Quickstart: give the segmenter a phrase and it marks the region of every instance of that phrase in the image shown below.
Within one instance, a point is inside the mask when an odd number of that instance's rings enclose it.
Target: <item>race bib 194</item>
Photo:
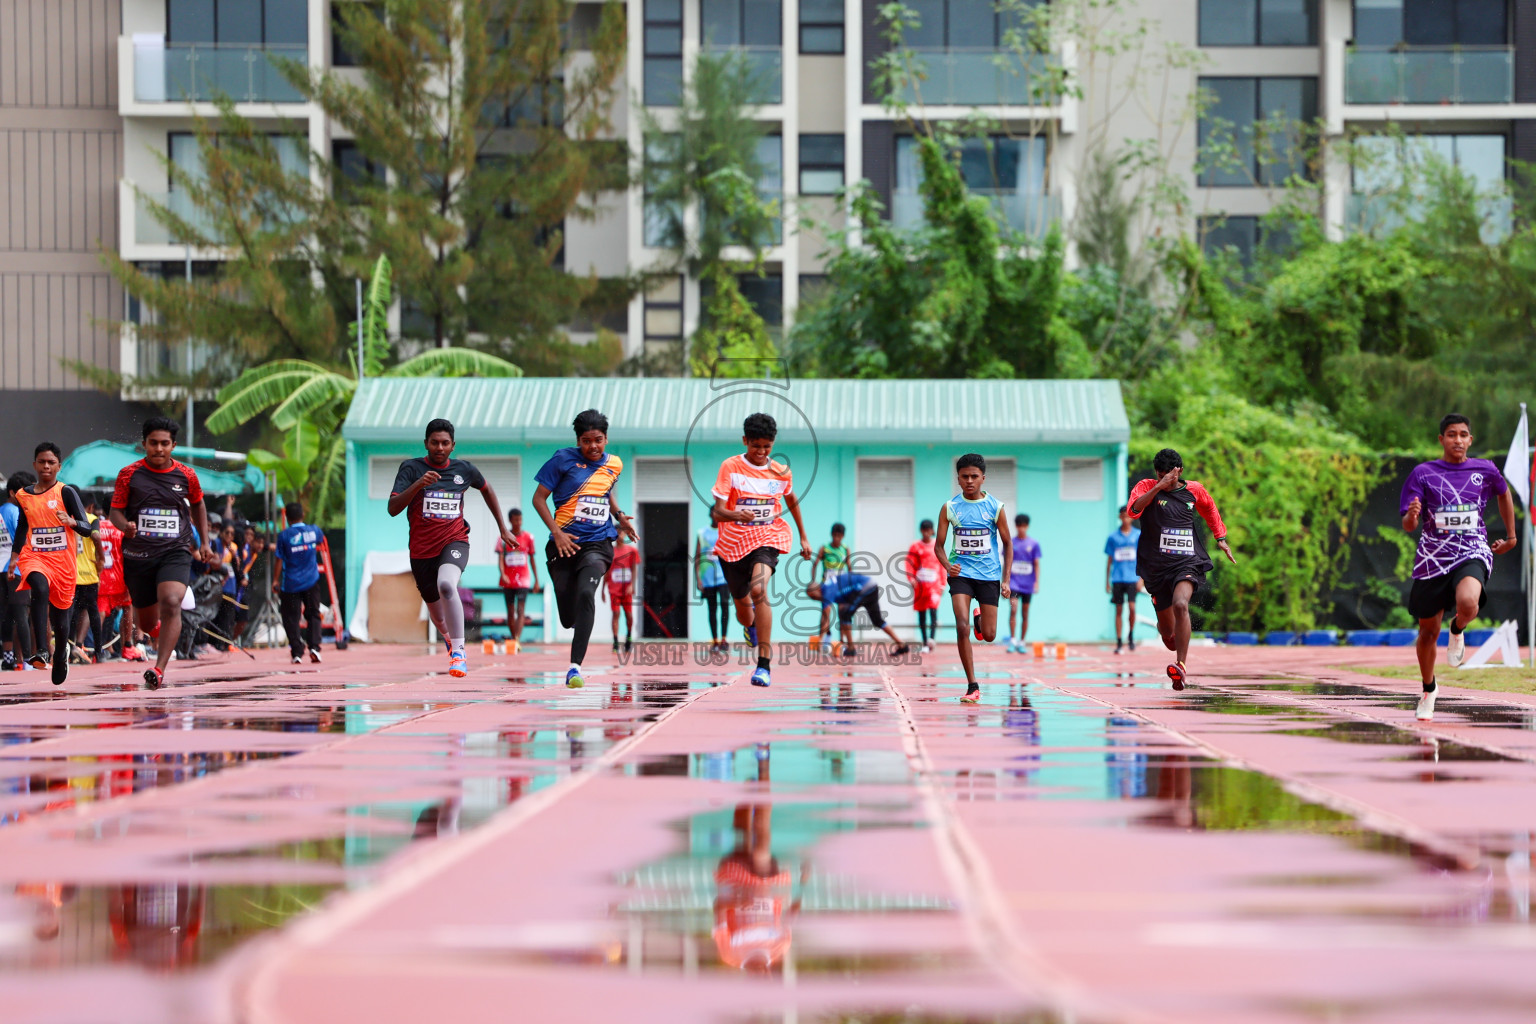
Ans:
[[[1113,559],[1116,562],[1134,562],[1137,556],[1137,552],[1135,546],[1120,546],[1115,549]]]
[[[448,491],[425,491],[422,500],[422,517],[427,518],[449,520],[461,518],[462,512],[462,494]]]
[[[749,512],[752,516],[752,524],[759,525],[770,523],[775,517],[775,509],[776,501],[772,498],[760,498],[745,497],[738,499],[737,508]]]
[[[66,550],[66,534],[64,526],[56,527],[39,527],[30,529],[31,547],[35,552],[53,552]]]
[[[1163,553],[1179,555],[1191,555],[1195,554],[1194,535],[1192,529],[1164,528],[1160,535],[1160,549]]]
[[[610,517],[609,497],[605,495],[588,495],[578,496],[573,514],[576,521],[591,525],[601,525],[607,523]]]
[[[983,555],[991,553],[993,529],[989,527],[973,528],[956,528],[956,553],[962,555]]]
[[[137,527],[139,535],[157,539],[177,539],[181,533],[181,519],[178,510],[167,508],[144,508],[139,511]]]
[[[1469,504],[1441,506],[1434,511],[1433,519],[1436,530],[1443,533],[1474,533],[1482,529],[1481,512],[1478,506]]]

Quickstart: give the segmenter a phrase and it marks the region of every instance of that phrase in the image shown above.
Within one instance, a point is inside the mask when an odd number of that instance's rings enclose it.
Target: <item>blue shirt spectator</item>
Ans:
[[[291,525],[279,534],[274,548],[281,565],[281,583],[280,588],[283,593],[300,593],[308,591],[316,585],[319,579],[318,552],[321,536],[319,528],[300,522]]]

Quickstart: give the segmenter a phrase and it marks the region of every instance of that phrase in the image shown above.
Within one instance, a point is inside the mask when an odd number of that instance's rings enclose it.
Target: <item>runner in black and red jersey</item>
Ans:
[[[463,515],[464,495],[469,488],[480,490],[505,547],[516,547],[516,539],[508,532],[496,494],[479,470],[467,461],[451,458],[455,447],[454,427],[446,418],[430,420],[425,430],[426,457],[406,460],[400,465],[387,506],[391,517],[407,511],[411,572],[428,612],[449,647],[449,675],[460,678],[467,674],[464,614],[458,591],[460,577],[468,562],[470,528]]]
[[[167,417],[153,417],[144,423],[142,433],[145,457],[123,468],[118,475],[109,513],[111,522],[122,532],[123,577],[141,630],[159,639],[156,665],[144,671],[145,685],[152,690],[159,687],[180,635],[182,602],[190,577],[193,550],[205,564],[214,558],[208,542],[210,535],[200,482],[194,470],[172,458],[180,425]]]
[[[1137,565],[1156,612],[1159,632],[1166,647],[1176,653],[1176,662],[1166,668],[1175,690],[1183,689],[1187,676],[1186,661],[1191,632],[1189,601],[1214,566],[1195,527],[1196,514],[1204,518],[1221,550],[1234,565],[1236,561],[1226,537],[1227,531],[1212,497],[1201,484],[1182,480],[1183,462],[1178,452],[1166,447],[1154,456],[1155,480],[1143,480],[1133,488],[1128,506],[1131,517],[1142,521],[1142,532],[1138,544]]]

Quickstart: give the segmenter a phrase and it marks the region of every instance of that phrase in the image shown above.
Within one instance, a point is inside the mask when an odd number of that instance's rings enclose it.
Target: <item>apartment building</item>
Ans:
[[[921,219],[912,122],[987,113],[998,127],[990,151],[977,144],[960,156],[964,177],[1010,225],[1036,237],[1077,208],[1077,183],[1091,150],[1152,138],[1194,200],[1186,216],[1213,243],[1252,249],[1277,184],[1300,163],[1284,142],[1265,153],[1243,141],[1267,118],[1320,119],[1331,137],[1398,126],[1484,182],[1506,177],[1509,158],[1536,160],[1536,0],[1126,0],[1121,18],[1147,20],[1146,54],[1177,46],[1197,56],[1130,85],[1125,66],[1069,44],[1049,59],[1074,71],[1082,95],[1040,100],[1037,64],[999,58],[1010,22],[991,0],[908,0],[922,21],[906,40],[927,70],[905,120],[883,106],[870,65],[886,48],[878,0],[632,0],[627,64],[610,131],[641,151],[643,106],[665,122],[675,111],[697,52],[733,49],[758,69],[763,90],[753,114],[768,128],[759,153],[770,169],[759,188],[780,198],[787,216],[761,274],[743,278],[743,289],[772,324],[785,324],[824,273],[823,237],[797,227],[801,216],[836,225],[838,188],[860,178],[869,180],[898,226]],[[324,67],[348,62],[330,35],[334,5],[359,0],[0,0],[0,164],[8,178],[7,202],[0,210],[0,399],[7,411],[80,409],[99,419],[110,400],[70,373],[61,360],[81,358],[136,376],[197,364],[198,346],[158,346],[112,335],[102,324],[124,314],[149,316],[109,280],[95,255],[99,244],[166,275],[216,272],[218,253],[189,253],[143,212],[136,189],[179,208],[161,161],[196,162],[191,115],[213,115],[212,92],[225,91],[257,123],[304,125],[312,149],[342,163],[355,156],[317,107],[302,102],[270,63],[275,54]],[[665,264],[639,188],[603,196],[596,220],[567,223],[564,259],[569,272],[612,277]],[[698,320],[698,284],[680,276],[661,280],[620,318],[628,354],[677,352]],[[1322,168],[1328,221],[1339,232],[1372,220],[1367,182],[1338,161]],[[1239,165],[1200,168],[1199,145],[1219,122],[1233,127]],[[1186,114],[1198,89],[1214,100],[1200,124]],[[578,19],[593,19],[596,5],[578,4]]]

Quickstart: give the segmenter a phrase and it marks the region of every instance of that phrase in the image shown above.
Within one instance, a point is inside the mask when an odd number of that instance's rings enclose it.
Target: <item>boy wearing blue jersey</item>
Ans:
[[[1010,596],[1008,580],[1012,570],[1013,545],[1000,543],[1008,534],[1006,511],[1001,501],[984,490],[986,461],[980,454],[968,453],[957,459],[956,468],[960,491],[940,508],[934,551],[948,578],[956,624],[958,650],[967,681],[967,690],[961,701],[976,703],[981,693],[975,677],[971,639],[988,642],[995,639],[999,601]],[[971,604],[973,599],[979,604],[972,618]],[[951,532],[955,534],[952,546],[946,543]]]
[[[1130,651],[1135,651],[1134,631],[1136,626],[1136,598],[1139,588],[1139,578],[1137,570],[1137,550],[1142,532],[1134,526],[1129,508],[1123,505],[1119,510],[1120,528],[1108,536],[1104,550],[1106,557],[1106,590],[1115,609],[1116,654],[1120,654],[1128,637]],[[1129,635],[1123,632],[1124,609],[1129,606]]]

